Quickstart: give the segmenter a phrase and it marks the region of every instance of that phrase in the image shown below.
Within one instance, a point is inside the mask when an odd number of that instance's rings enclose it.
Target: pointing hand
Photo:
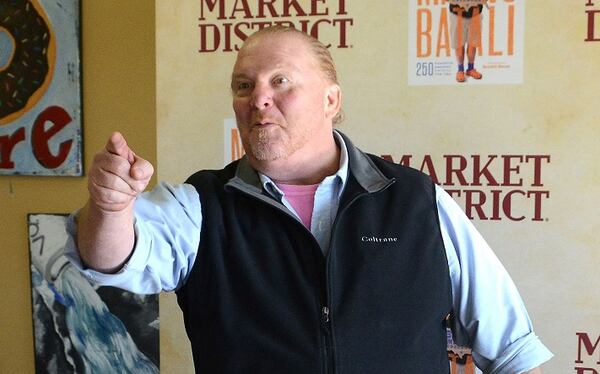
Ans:
[[[137,195],[143,192],[153,174],[154,169],[150,162],[138,156],[131,150],[122,134],[115,132],[109,138],[104,150],[96,154],[89,172],[88,187],[91,202],[103,211],[108,212],[117,212],[131,206]]]

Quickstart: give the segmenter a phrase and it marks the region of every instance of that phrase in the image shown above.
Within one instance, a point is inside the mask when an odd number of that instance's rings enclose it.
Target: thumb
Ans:
[[[152,176],[154,172],[154,168],[150,162],[132,153],[134,158],[134,162],[132,164],[130,174],[131,177],[137,180],[149,180]]]
[[[106,151],[112,154],[117,155],[124,158],[129,161],[130,164],[133,164],[135,160],[133,151],[129,147],[125,139],[121,133],[117,132],[113,132],[110,137],[105,147]]]

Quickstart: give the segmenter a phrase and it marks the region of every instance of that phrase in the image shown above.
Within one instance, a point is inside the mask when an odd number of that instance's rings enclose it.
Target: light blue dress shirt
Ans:
[[[471,347],[475,363],[484,373],[505,374],[521,373],[536,367],[551,358],[552,354],[537,338],[522,300],[510,276],[487,244],[457,204],[440,186],[436,190],[439,219],[450,272],[455,316],[452,327],[456,344]],[[72,214],[67,227],[70,237],[65,250],[67,257],[92,282],[120,287],[138,293],[157,293],[161,291],[174,291],[184,283],[193,266],[199,245],[202,217],[199,197],[195,188],[187,184],[173,186],[161,182],[157,187],[139,197],[135,204],[135,222],[136,244],[131,258],[118,274],[105,274],[83,268],[75,245],[76,225]],[[343,139],[335,132],[336,140],[341,149],[340,167],[336,174],[326,177],[316,190],[311,225],[311,231],[326,254],[330,239],[331,230],[348,172],[348,155]],[[266,175],[259,175],[264,188],[297,216],[293,208],[285,198],[285,194]]]

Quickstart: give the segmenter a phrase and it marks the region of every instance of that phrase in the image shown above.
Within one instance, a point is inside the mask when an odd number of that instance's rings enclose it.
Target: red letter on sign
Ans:
[[[58,132],[71,122],[72,118],[63,108],[56,106],[50,106],[38,115],[34,123],[31,141],[34,155],[40,164],[47,168],[51,169],[56,168],[62,164],[66,159],[72,146],[72,140],[66,141],[60,144],[58,155],[54,156],[51,152],[48,146],[49,140]],[[48,120],[52,124],[46,131],[45,124]]]
[[[25,128],[23,127],[15,131],[12,135],[0,136],[0,169],[10,169],[15,167],[15,163],[11,161],[11,154],[13,149],[15,145],[25,139]]]
[[[578,342],[578,357],[575,363],[583,363],[582,357],[582,342],[588,355],[588,356],[592,356],[596,350],[596,348],[600,348],[600,335],[593,345],[587,333],[576,333],[579,339]],[[597,362],[597,364],[600,364],[600,358]]]
[[[592,368],[575,367],[576,373],[577,374],[599,374],[597,373],[599,372]]]
[[[596,38],[595,35],[595,18],[596,14],[600,14],[600,10],[595,10],[591,11],[585,11],[588,15],[588,24],[587,37],[585,40],[586,42],[595,41],[600,41],[600,38]]]

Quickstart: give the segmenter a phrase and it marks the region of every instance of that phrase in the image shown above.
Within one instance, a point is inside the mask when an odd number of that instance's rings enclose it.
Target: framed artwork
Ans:
[[[35,361],[36,373],[159,373],[159,332],[158,295],[137,295],[112,287],[97,287],[89,283],[65,257],[63,251],[67,239],[66,224],[67,215],[47,214],[28,214],[28,224],[31,276],[31,287]]]
[[[0,175],[82,176],[82,132],[80,54],[80,0],[5,0],[0,2]]]

